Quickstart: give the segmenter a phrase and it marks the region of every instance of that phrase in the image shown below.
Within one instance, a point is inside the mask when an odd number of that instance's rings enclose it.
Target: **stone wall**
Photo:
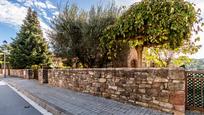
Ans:
[[[33,79],[33,71],[30,69],[10,69],[9,72],[10,70],[10,74],[9,75],[13,77],[18,77],[28,79]]]
[[[0,74],[3,75],[4,73],[4,69],[0,69]],[[8,69],[6,69],[5,72],[6,75],[10,74]]]
[[[130,103],[136,105],[140,105],[146,107],[152,108],[167,112],[184,114],[185,108],[185,71],[179,68],[171,69],[155,69],[151,68],[147,69],[116,68],[118,69],[111,68],[109,69],[79,69],[57,70],[48,70],[48,81],[49,85],[53,86],[60,87],[87,93],[94,95],[101,96],[107,98],[113,99],[118,101]]]

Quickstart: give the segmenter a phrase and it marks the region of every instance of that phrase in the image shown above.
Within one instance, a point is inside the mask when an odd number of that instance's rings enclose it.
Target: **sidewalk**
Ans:
[[[138,106],[134,106],[126,104],[121,103],[107,99],[86,94],[80,93],[65,89],[59,88],[54,88],[47,85],[40,85],[37,81],[33,80],[29,80],[17,78],[4,78],[3,80],[13,86],[21,92],[43,107],[44,108],[53,113],[58,115],[62,114],[73,115],[167,115],[167,113],[165,113],[155,110],[142,107]]]

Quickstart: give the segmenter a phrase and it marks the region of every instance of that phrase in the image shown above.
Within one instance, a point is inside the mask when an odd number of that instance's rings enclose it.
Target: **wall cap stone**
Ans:
[[[48,69],[51,70],[59,70],[57,71],[66,70],[73,70],[80,71],[78,70],[91,71],[89,70],[96,71],[101,71],[108,70],[113,71],[114,70],[118,71],[122,70],[127,71],[134,71],[132,70],[139,71],[153,70],[157,71],[155,70],[159,71],[157,70],[165,70],[174,71],[172,70],[180,71],[178,70],[182,71],[186,71],[185,70],[184,68],[178,68],[180,67],[176,68],[76,68],[62,69]]]

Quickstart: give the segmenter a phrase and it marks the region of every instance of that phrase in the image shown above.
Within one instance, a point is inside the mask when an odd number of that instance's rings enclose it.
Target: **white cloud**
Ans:
[[[0,0],[0,10],[1,8],[0,15],[0,22],[2,22],[7,23],[12,25],[17,26],[22,24],[22,21],[25,17],[27,12],[27,8],[23,7],[18,6],[20,5],[12,4],[13,3],[6,1],[8,0]]]
[[[39,8],[38,14],[42,17],[49,21],[52,19],[47,15],[47,14],[46,10],[41,8],[40,10]],[[53,15],[54,15],[54,14],[53,13]]]
[[[52,14],[55,16],[59,15],[59,13],[60,12],[56,11]]]
[[[52,19],[47,15],[46,9],[47,10],[56,8],[52,3],[48,1],[42,2],[38,0],[17,0],[18,3],[14,3],[8,0],[0,0],[0,10],[1,8],[0,15],[0,22],[9,24],[10,25],[17,27],[21,27],[20,26],[23,22],[27,13],[27,8],[30,7],[34,6],[38,8],[37,10],[40,16],[43,17],[49,21]],[[48,39],[47,37],[46,31],[52,29],[39,17],[40,22],[44,37]]]
[[[22,3],[24,6],[29,7],[33,5],[33,0],[17,0],[17,2]]]
[[[50,1],[46,1],[47,8],[50,9],[56,9],[56,5],[55,7]]]
[[[121,6],[127,6],[127,7],[137,2],[140,2],[142,0],[115,0],[116,5]]]
[[[46,8],[46,4],[42,2],[37,1],[37,3],[35,0],[34,5],[40,8]]]

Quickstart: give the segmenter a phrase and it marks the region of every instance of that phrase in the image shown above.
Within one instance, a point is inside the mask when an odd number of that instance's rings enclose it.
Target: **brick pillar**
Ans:
[[[48,84],[52,84],[52,80],[53,82],[52,78],[53,80],[55,70],[53,69],[48,69]]]
[[[179,69],[177,70],[169,71],[169,79],[170,79],[168,84],[169,86],[168,85],[170,92],[171,90],[170,98],[170,102],[173,106],[173,110],[175,115],[185,115],[185,71],[183,69]]]
[[[27,79],[34,79],[34,77],[32,69],[28,69],[28,75]]]
[[[41,84],[46,83],[48,83],[48,69],[41,69],[39,70],[38,71],[38,78],[40,79],[38,79]]]

